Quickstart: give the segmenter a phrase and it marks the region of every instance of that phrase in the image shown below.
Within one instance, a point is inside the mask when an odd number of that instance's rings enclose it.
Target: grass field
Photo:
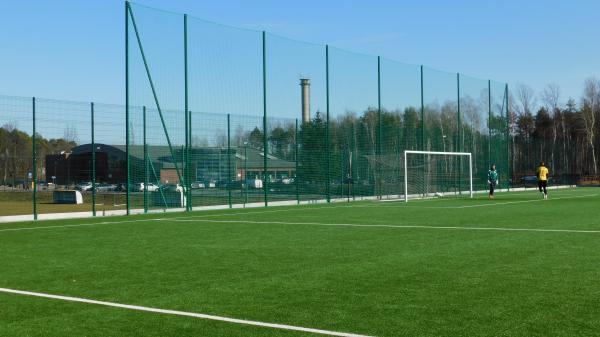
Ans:
[[[379,336],[600,336],[600,189],[589,188],[552,191],[546,202],[535,192],[499,194],[494,201],[478,195],[476,199],[437,199],[408,202],[364,202],[203,212],[40,222],[0,224],[0,289],[0,321],[0,336],[317,336],[325,334]],[[76,301],[83,299],[218,316],[203,318],[153,312]],[[292,330],[288,327],[267,327],[248,322],[226,322],[221,317],[326,330],[319,333]],[[16,290],[78,298],[55,299],[10,293]]]

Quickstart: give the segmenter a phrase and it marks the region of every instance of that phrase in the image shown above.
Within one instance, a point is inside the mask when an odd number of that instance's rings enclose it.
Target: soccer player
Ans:
[[[498,183],[498,174],[496,170],[496,166],[495,165],[491,165],[490,169],[488,172],[488,177],[487,175],[489,187],[489,198],[492,199],[494,198],[494,190]]]
[[[544,199],[548,199],[547,186],[548,179],[549,175],[549,169],[546,167],[544,162],[541,162],[539,167],[537,168],[536,173],[538,180],[538,185],[540,193],[542,193]]]

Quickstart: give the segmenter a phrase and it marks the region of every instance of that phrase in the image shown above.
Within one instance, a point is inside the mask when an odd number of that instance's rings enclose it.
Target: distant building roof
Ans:
[[[264,161],[264,154],[262,150],[251,147],[231,147],[231,154],[236,157],[238,167],[243,167],[244,165],[249,169],[262,169]],[[189,154],[193,161],[199,161],[216,156],[227,156],[227,148],[223,147],[192,147]],[[163,163],[167,167],[172,166],[172,159],[171,152],[168,146],[147,146],[148,156],[151,161]],[[96,152],[106,152],[110,160],[124,160],[126,148],[126,145],[114,145],[100,144],[96,143]],[[268,167],[276,169],[291,169],[295,168],[295,162],[284,160],[269,154],[267,156]],[[144,145],[129,145],[130,155],[136,160],[143,161],[144,155]],[[91,153],[92,149],[91,144],[83,144],[75,147],[71,150],[73,154],[78,154]],[[181,161],[183,156],[183,148],[179,147],[173,149],[173,153],[177,161]]]

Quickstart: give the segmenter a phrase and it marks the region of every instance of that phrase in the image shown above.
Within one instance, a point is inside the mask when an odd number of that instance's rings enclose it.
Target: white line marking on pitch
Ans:
[[[192,215],[168,218],[149,218],[132,220],[114,221],[109,221],[90,223],[66,225],[28,227],[0,229],[0,232],[25,231],[43,229],[72,228],[81,227],[89,227],[98,225],[115,224],[143,222],[152,221],[171,220],[175,221],[189,219],[197,219],[203,221],[197,218],[230,216],[241,215],[246,215],[270,213],[300,211],[307,211],[303,208],[290,208],[286,209],[257,211],[230,213],[226,212],[224,213],[197,215]],[[555,200],[594,197],[600,195],[599,193],[590,195],[552,198],[548,200],[539,199],[486,204],[457,206],[417,206],[405,205],[404,203],[399,207],[395,205],[357,204],[333,204],[321,207],[313,207],[307,209],[309,210],[325,210],[330,209],[351,207],[356,208],[382,208],[397,207],[397,209],[406,208],[441,209],[455,209],[494,206],[519,203],[538,202],[546,202]]]
[[[592,194],[590,195],[574,196],[570,196],[551,198],[546,200],[542,199],[521,200],[517,201],[497,202],[492,202],[484,204],[471,205],[451,206],[412,206],[409,204],[400,207],[424,208],[431,209],[461,209],[468,208],[485,207],[505,205],[514,204],[524,203],[539,202],[549,202],[555,200],[573,199],[582,198],[595,197],[600,194]],[[395,205],[360,205],[356,207],[375,208],[383,208],[398,207]],[[444,199],[436,199],[441,201]]]
[[[335,223],[302,222],[261,221],[237,220],[218,220],[204,219],[174,220],[165,218],[164,221],[185,222],[202,222],[219,223],[264,224],[298,225],[326,226],[353,227],[368,227],[391,228],[401,228],[432,229],[443,229],[466,230],[480,230],[503,231],[519,231],[542,232],[554,232],[577,233],[600,233],[600,230],[582,230],[560,229],[547,229],[525,228],[484,227],[474,227],[452,226],[434,226],[412,225],[397,225],[357,224]]]
[[[87,227],[99,225],[115,224],[130,223],[141,222],[162,220],[164,218],[151,218],[149,219],[123,220],[124,221],[108,221],[92,223],[77,224],[65,225],[45,226],[31,227],[24,227],[4,229],[0,229],[0,232],[18,231],[22,231],[44,229],[68,228],[79,227]]]
[[[362,335],[358,334],[332,331],[281,324],[239,319],[221,316],[212,315],[188,312],[172,310],[168,310],[141,306],[124,304],[73,297],[17,290],[4,288],[0,288],[0,292],[28,296],[82,303],[127,309],[132,310],[172,315],[190,317],[246,325],[256,326],[284,330],[298,331],[324,335],[346,337],[374,337],[372,336]]]

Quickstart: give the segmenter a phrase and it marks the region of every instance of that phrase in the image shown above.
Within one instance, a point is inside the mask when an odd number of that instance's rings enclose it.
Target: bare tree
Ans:
[[[535,97],[535,93],[533,89],[527,85],[523,84],[518,84],[516,90],[516,95],[518,104],[515,105],[515,110],[519,115],[528,114],[532,114],[535,109],[537,102]]]
[[[3,153],[2,154],[4,158],[3,161],[3,182],[6,182],[8,175],[8,166],[10,158],[10,153],[8,144],[0,144],[0,149]],[[6,123],[5,123],[1,128],[5,130],[7,133],[11,133],[13,131],[17,129],[17,123],[14,121],[10,121]]]
[[[551,155],[551,167],[556,169],[555,160],[555,153],[557,137],[557,113],[559,112],[560,106],[559,100],[560,96],[560,89],[558,85],[554,84],[548,84],[544,89],[541,94],[541,98],[549,114],[552,119],[552,131],[553,139]],[[563,141],[563,146],[566,146],[564,142]],[[564,119],[563,121],[563,128],[564,126]]]
[[[533,116],[537,103],[535,93],[533,89],[527,85],[523,84],[518,84],[516,88],[516,102],[514,106],[517,115],[516,119],[520,130],[525,131],[523,135],[527,151],[527,158],[531,158],[532,136],[533,128],[532,124],[534,119]]]
[[[63,139],[68,142],[77,143],[78,143],[78,137],[77,130],[74,126],[69,124],[65,128],[63,134]],[[132,129],[133,128],[129,129],[132,130]]]
[[[594,174],[598,173],[594,142],[595,140],[595,133],[596,115],[600,108],[600,80],[593,77],[585,80],[584,92],[582,100],[581,114],[584,124],[587,141],[591,149],[593,169]]]

